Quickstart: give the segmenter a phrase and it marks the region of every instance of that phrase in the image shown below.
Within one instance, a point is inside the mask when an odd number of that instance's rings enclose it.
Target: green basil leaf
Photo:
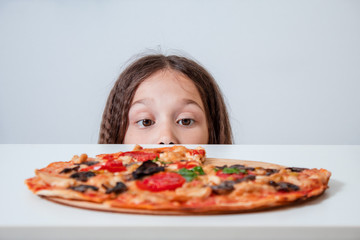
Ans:
[[[235,174],[233,173],[238,174],[240,172],[239,169],[233,168],[226,168],[222,169],[222,172],[226,174]]]
[[[200,175],[205,175],[205,173],[202,168],[201,166],[197,166],[193,168],[192,169],[192,170]]]
[[[247,174],[247,170],[245,169],[239,169],[238,168],[239,172],[246,174]]]
[[[193,179],[197,177],[197,175],[194,171],[186,169],[187,168],[183,168],[179,170],[178,173],[185,178],[187,182],[189,182],[193,180]]]
[[[247,170],[245,169],[239,169],[234,167],[230,168],[227,168],[227,167],[223,169],[222,168],[222,172],[226,174],[236,174],[240,173],[247,174]]]

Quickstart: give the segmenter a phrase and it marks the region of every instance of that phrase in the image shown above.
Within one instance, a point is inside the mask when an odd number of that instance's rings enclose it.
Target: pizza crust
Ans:
[[[295,201],[283,202],[280,201],[271,203],[265,199],[259,200],[255,202],[249,203],[228,204],[227,206],[210,207],[201,209],[195,208],[183,208],[175,210],[167,209],[146,209],[136,208],[116,207],[112,207],[109,205],[68,199],[64,199],[55,197],[43,197],[44,199],[60,204],[77,208],[89,210],[101,211],[119,213],[141,214],[152,215],[208,215],[231,214],[244,213],[255,212],[285,207],[292,205],[293,206],[301,204],[305,202],[311,201],[315,198],[321,196],[325,191],[321,191],[315,196],[304,198],[299,198]]]
[[[227,165],[240,164],[245,165],[249,167],[258,167],[269,168],[278,169],[286,167],[281,165],[276,164],[263,162],[257,161],[241,160],[231,159],[211,158],[207,158],[204,163],[204,165],[218,165],[216,166]]]

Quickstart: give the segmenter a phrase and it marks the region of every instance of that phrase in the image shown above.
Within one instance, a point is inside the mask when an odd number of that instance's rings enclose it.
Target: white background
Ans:
[[[360,144],[360,1],[338,0],[291,1],[189,0],[121,0],[117,1],[0,1],[0,143],[96,143],[103,109],[109,92],[128,59],[141,52],[181,53],[197,60],[212,73],[224,93],[229,108],[236,144]]]

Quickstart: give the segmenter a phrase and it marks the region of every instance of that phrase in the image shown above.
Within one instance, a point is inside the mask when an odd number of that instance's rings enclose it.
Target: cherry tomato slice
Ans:
[[[108,161],[102,169],[104,170],[108,170],[110,172],[118,172],[125,171],[127,167],[123,166],[123,163],[119,161]]]
[[[180,174],[172,172],[160,172],[144,179],[136,182],[137,187],[143,190],[147,190],[153,192],[158,192],[166,190],[174,190],[179,187],[180,187],[187,181]]]

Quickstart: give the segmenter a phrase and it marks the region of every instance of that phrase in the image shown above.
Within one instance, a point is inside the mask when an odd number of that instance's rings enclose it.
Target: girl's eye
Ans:
[[[155,122],[153,120],[149,119],[144,119],[140,120],[136,122],[139,126],[144,127],[148,127],[154,124]]]
[[[194,122],[194,120],[193,119],[185,118],[184,119],[180,119],[180,120],[176,122],[179,124],[185,126],[191,126]]]

